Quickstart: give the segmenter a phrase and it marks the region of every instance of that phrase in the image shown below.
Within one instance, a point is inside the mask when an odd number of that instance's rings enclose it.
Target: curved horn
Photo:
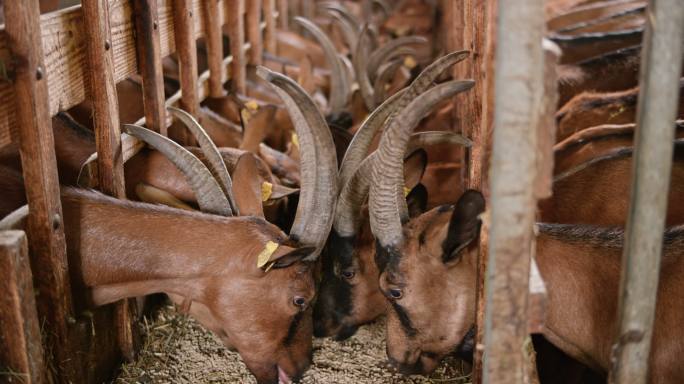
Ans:
[[[353,139],[345,155],[340,172],[341,185],[336,212],[334,226],[338,233],[354,234],[357,229],[360,219],[360,209],[368,194],[371,173],[375,158],[374,154],[363,160],[377,130],[385,121],[385,127],[390,124],[396,111],[404,110],[409,103],[428,89],[439,75],[454,64],[463,60],[468,56],[468,51],[459,51],[450,53],[436,60],[421,72],[411,85],[387,100],[368,117]],[[390,109],[383,110],[383,106]]]
[[[238,207],[233,196],[232,180],[221,155],[217,147],[203,128],[192,115],[181,109],[173,107],[167,107],[167,109],[172,115],[180,120],[190,131],[197,141],[209,165],[209,169],[214,176],[218,180],[230,204],[232,210],[235,215],[239,215]]]
[[[420,148],[440,144],[457,144],[469,148],[472,146],[472,141],[460,134],[449,131],[423,131],[421,132],[413,133],[410,137],[407,149],[407,152],[412,152]]]
[[[163,154],[183,173],[194,192],[200,209],[204,212],[208,212],[226,216],[232,216],[232,211],[229,203],[223,191],[208,169],[200,160],[187,150],[178,144],[167,138],[155,132],[140,126],[130,124],[126,124],[124,127],[129,134],[143,141]]]
[[[350,84],[348,84],[343,65],[338,58],[336,50],[333,44],[325,33],[311,21],[302,17],[298,16],[293,19],[299,23],[302,27],[314,36],[323,49],[331,70],[330,110],[334,114],[343,112],[348,103],[348,97],[350,94]]]
[[[402,66],[405,60],[401,58],[397,58],[383,65],[379,68],[374,87],[374,91],[373,91],[376,103],[381,102],[386,98],[386,86],[394,76],[398,68]]]
[[[290,236],[303,244],[316,246],[317,250],[310,258],[316,259],[326,240],[332,225],[332,218],[335,204],[337,187],[337,163],[334,143],[329,129],[322,115],[306,92],[292,79],[263,67],[259,66],[257,70],[257,75],[271,84],[283,101],[289,113],[298,136],[301,150],[301,183],[300,198],[295,218],[290,232]]]
[[[473,87],[474,81],[452,81],[438,85],[421,95],[410,103],[392,122],[391,126],[386,129],[376,153],[376,164],[373,168],[372,173],[369,198],[369,208],[371,228],[374,234],[382,246],[396,246],[402,242],[402,223],[408,219],[408,211],[403,194],[403,157],[407,148],[410,134],[420,121],[436,104],[457,94]],[[402,198],[398,198],[398,191]]]
[[[328,14],[332,16],[333,20],[336,21],[340,28],[345,42],[349,48],[349,52],[354,52],[356,48],[357,42],[357,29],[355,25],[344,14],[340,9],[340,7],[329,4],[322,7]]]
[[[367,70],[367,52],[369,52],[369,35],[368,24],[364,24],[358,38],[358,42],[353,57],[353,65],[357,83],[365,104],[368,111],[373,111],[376,105],[375,103],[374,92]]]
[[[421,44],[427,44],[427,38],[420,36],[403,36],[390,41],[372,53],[368,61],[367,71],[371,79],[373,81],[379,67],[391,57],[395,51],[401,47],[410,45]]]
[[[372,3],[378,5],[382,10],[385,15],[385,19],[390,16],[392,12],[392,8],[386,1],[382,0],[372,0]]]

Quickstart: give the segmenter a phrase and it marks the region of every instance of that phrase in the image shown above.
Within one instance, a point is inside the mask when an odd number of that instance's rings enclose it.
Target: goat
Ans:
[[[381,270],[379,284],[388,305],[387,336],[388,357],[402,372],[427,374],[433,370],[442,358],[453,351],[472,352],[464,350],[475,315],[476,260],[475,243],[479,230],[479,214],[484,211],[484,200],[478,191],[467,191],[454,207],[439,207],[410,222],[403,228],[400,245],[387,246],[380,242],[378,248]],[[616,324],[617,302],[622,240],[622,231],[618,229],[558,224],[538,224],[540,234],[537,240],[536,260],[549,294],[544,336],[568,355],[604,374],[609,367],[612,338]],[[682,338],[671,333],[681,328],[675,325],[684,320],[683,301],[676,291],[683,287],[684,281],[680,277],[684,269],[684,227],[669,229],[665,236],[663,264],[654,332],[650,383],[677,383],[684,379],[684,372],[674,360],[678,353],[684,352]]]

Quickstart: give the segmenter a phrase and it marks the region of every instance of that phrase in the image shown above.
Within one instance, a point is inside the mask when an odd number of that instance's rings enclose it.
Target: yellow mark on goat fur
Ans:
[[[405,186],[404,187],[404,196],[407,197],[411,191],[411,189]]]
[[[252,116],[251,112],[246,108],[244,108],[240,110],[240,114],[242,119],[243,124],[247,125]]]
[[[269,182],[263,182],[261,188],[261,196],[262,202],[266,202],[271,196],[273,191],[273,186],[274,185]]]
[[[417,65],[417,63],[413,56],[408,56],[404,59],[403,64],[403,66],[409,69],[412,69],[416,67]]]
[[[258,103],[254,100],[250,100],[246,102],[245,105],[249,110],[253,111],[257,111],[259,108],[259,107]]]
[[[260,253],[257,258],[257,267],[260,268],[264,267],[269,261],[271,257],[276,250],[278,248],[279,244],[272,241],[268,241],[264,247],[264,248]]]
[[[294,146],[298,149],[300,148],[300,146],[298,136],[295,132],[293,132],[291,137],[291,141]]]

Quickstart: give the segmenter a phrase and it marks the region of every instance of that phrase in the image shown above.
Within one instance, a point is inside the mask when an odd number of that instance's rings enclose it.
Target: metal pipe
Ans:
[[[523,383],[527,361],[524,347],[527,339],[527,308],[530,264],[536,204],[534,189],[536,174],[537,142],[537,126],[542,111],[544,88],[544,57],[542,47],[544,28],[543,0],[509,0],[499,2],[497,33],[495,84],[495,101],[492,161],[490,171],[491,209],[486,294],[483,383]]]
[[[680,77],[684,50],[684,3],[680,0],[650,0],[645,17],[647,25],[644,38],[640,78],[640,87],[637,110],[637,126],[633,167],[631,197],[623,251],[618,318],[618,336],[613,351],[613,365],[610,375],[610,383],[646,383],[659,277],[662,248],[673,154],[674,124],[677,113]]]

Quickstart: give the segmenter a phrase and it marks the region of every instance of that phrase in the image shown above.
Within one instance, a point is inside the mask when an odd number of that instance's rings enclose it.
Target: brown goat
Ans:
[[[465,339],[474,323],[477,258],[474,245],[479,229],[478,215],[484,210],[484,201],[478,192],[468,190],[454,208],[444,207],[436,208],[404,226],[402,246],[386,249],[379,283],[388,303],[387,348],[389,359],[404,372],[428,374],[443,357],[468,345]],[[539,224],[536,258],[541,274],[546,283],[549,296],[544,334],[551,342],[573,358],[605,374],[610,366],[610,354],[616,322],[618,289],[620,274],[622,231],[616,229],[573,225]],[[675,358],[684,351],[683,336],[678,335],[680,322],[684,320],[684,301],[678,293],[684,286],[684,253],[684,226],[670,229],[665,235],[664,252],[651,358],[650,383],[678,383],[684,380],[684,370]]]

